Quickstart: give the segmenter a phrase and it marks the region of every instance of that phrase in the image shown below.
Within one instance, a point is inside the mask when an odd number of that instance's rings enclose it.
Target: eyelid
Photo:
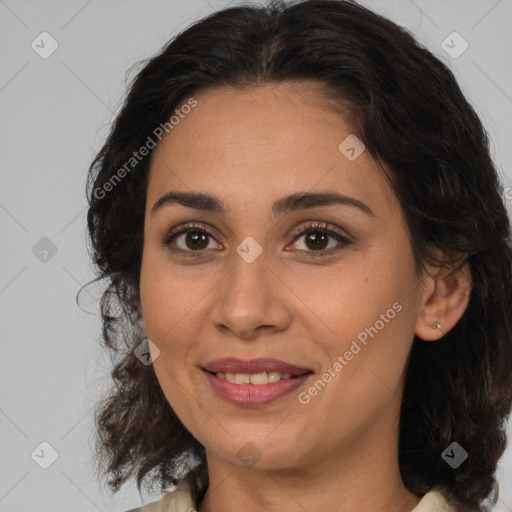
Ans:
[[[347,231],[337,227],[330,223],[325,221],[307,221],[301,224],[298,228],[291,231],[289,235],[295,239],[299,236],[316,229],[340,236],[341,237],[352,240],[352,237]]]
[[[171,229],[165,236],[163,243],[169,243],[174,236],[195,230],[199,231],[203,231],[213,238],[215,238],[213,233],[213,229],[209,226],[203,223],[191,221],[177,226]]]

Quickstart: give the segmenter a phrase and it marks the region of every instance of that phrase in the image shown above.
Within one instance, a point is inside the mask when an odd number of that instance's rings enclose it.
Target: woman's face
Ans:
[[[375,163],[352,134],[350,126],[305,84],[284,83],[243,90],[207,90],[193,96],[198,104],[176,124],[153,151],[147,195],[143,257],[140,280],[142,308],[148,337],[160,350],[158,357],[153,349],[155,372],[167,400],[188,430],[206,447],[208,455],[239,466],[252,461],[261,469],[296,468],[343,453],[347,457],[366,444],[369,455],[378,442],[395,442],[405,364],[415,332],[421,293],[405,222],[395,195]],[[232,384],[202,370],[212,360],[230,357],[241,359],[274,358],[312,372],[299,380],[299,386],[278,397],[272,390],[284,389],[283,382],[266,384],[266,400],[253,384]],[[224,208],[209,211],[210,201],[164,202],[152,212],[153,205],[169,191],[214,196]],[[299,194],[323,194],[327,192],[351,199],[334,202],[282,199]],[[212,235],[197,227],[176,236],[168,247],[163,243],[169,231],[189,223],[204,225]],[[215,389],[227,389],[229,400]]]

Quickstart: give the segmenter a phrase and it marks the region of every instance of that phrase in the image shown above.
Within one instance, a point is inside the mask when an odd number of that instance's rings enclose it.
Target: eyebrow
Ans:
[[[282,216],[289,213],[306,209],[324,206],[338,205],[354,207],[359,209],[372,217],[376,216],[369,207],[357,199],[334,192],[328,191],[326,192],[300,192],[286,196],[275,201],[272,206],[272,213],[276,216]],[[186,207],[222,215],[229,211],[223,201],[216,196],[202,193],[169,191],[158,199],[154,204],[151,210],[151,216],[167,205],[177,204]]]

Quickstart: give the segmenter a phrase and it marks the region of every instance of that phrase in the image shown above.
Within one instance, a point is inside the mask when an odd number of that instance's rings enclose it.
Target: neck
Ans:
[[[295,512],[299,510],[331,512],[350,512],[371,510],[377,512],[411,512],[421,499],[407,490],[401,478],[398,462],[398,438],[396,427],[386,431],[373,424],[366,433],[359,431],[353,435],[353,439],[347,439],[337,451],[328,450],[324,453],[317,452],[300,467],[267,469],[248,468],[231,464],[207,450],[209,478],[209,488],[197,512],[233,512],[241,510],[252,512],[264,510],[268,512]],[[360,439],[365,439],[364,445]]]

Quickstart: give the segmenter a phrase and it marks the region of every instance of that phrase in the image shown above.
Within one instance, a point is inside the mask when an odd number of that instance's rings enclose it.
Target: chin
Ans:
[[[294,469],[301,464],[301,455],[297,453],[296,447],[297,443],[284,444],[284,441],[273,441],[248,437],[246,432],[244,436],[231,438],[228,446],[213,446],[214,453],[230,464],[240,467],[253,468],[258,470],[273,471],[279,470]],[[288,443],[290,439],[288,436]]]

